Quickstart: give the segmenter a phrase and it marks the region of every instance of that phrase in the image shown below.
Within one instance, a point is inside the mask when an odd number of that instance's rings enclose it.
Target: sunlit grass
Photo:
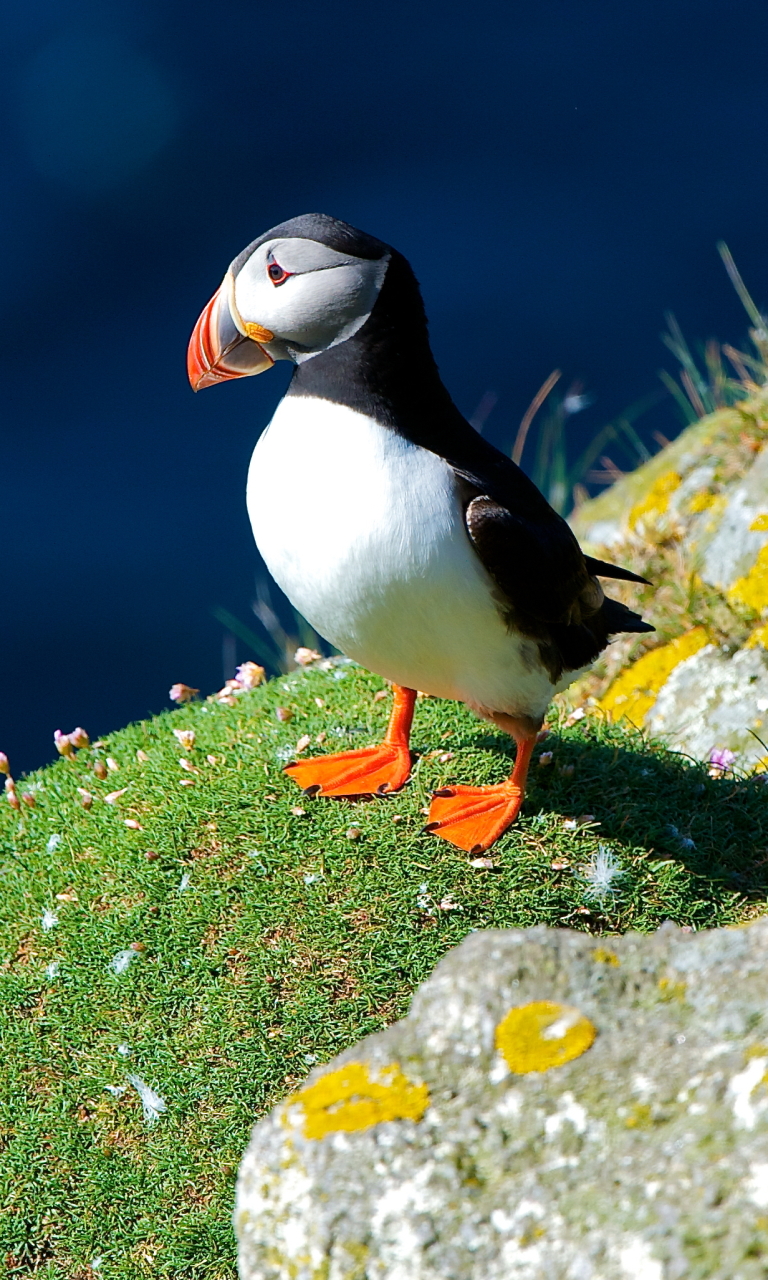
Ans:
[[[551,764],[534,766],[522,817],[492,852],[492,869],[475,868],[468,856],[422,831],[431,790],[449,781],[498,781],[511,768],[511,746],[458,705],[425,698],[417,704],[413,746],[418,755],[409,785],[390,800],[307,802],[280,769],[306,734],[314,751],[375,742],[385,727],[390,698],[373,699],[383,684],[349,663],[323,669],[311,667],[240,697],[235,707],[195,703],[111,735],[107,745],[58,762],[17,785],[35,796],[35,809],[0,809],[0,1049],[0,1254],[8,1274],[84,1280],[164,1275],[235,1280],[231,1212],[235,1171],[253,1121],[319,1062],[406,1012],[411,993],[443,954],[471,929],[546,924],[603,933],[654,929],[667,918],[694,929],[737,923],[763,912],[768,878],[768,790],[760,780],[711,779],[704,768],[590,715],[572,724],[555,714],[552,735],[536,752],[552,751]],[[147,1122],[129,1073],[149,1085],[168,1105],[153,1125]],[[101,782],[93,773],[94,759],[109,756],[120,766]],[[186,753],[171,731],[194,728],[197,741]],[[115,955],[135,950],[123,973],[110,968]],[[95,796],[91,810],[82,808],[78,786]],[[129,789],[111,806],[102,797],[125,786]],[[287,722],[276,719],[278,705],[293,714]],[[46,911],[59,921],[44,931]]]

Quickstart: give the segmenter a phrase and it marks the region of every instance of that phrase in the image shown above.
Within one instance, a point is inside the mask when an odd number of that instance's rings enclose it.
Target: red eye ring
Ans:
[[[293,274],[284,270],[277,261],[272,258],[268,261],[267,268],[267,274],[272,283],[277,286],[282,284]]]

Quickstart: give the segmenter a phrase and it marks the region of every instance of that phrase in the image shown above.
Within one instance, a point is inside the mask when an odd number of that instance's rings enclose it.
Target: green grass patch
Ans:
[[[492,851],[493,869],[474,869],[468,856],[422,830],[431,791],[444,783],[498,781],[511,768],[511,743],[456,704],[426,698],[418,702],[412,746],[418,754],[410,784],[393,798],[368,801],[307,801],[280,770],[304,734],[311,737],[310,752],[365,745],[381,738],[390,701],[373,699],[382,682],[344,661],[279,678],[228,707],[209,702],[189,705],[113,734],[106,745],[53,764],[17,786],[35,795],[35,809],[0,808],[0,1091],[0,1259],[8,1275],[77,1280],[168,1276],[234,1280],[236,1265],[230,1219],[235,1172],[253,1122],[319,1063],[405,1013],[414,988],[471,929],[546,924],[606,933],[654,929],[667,918],[695,929],[737,923],[763,912],[768,879],[768,789],[761,779],[710,779],[705,768],[591,715],[571,726],[554,711],[551,736],[536,752],[553,751],[551,764],[534,767],[521,819]],[[151,1125],[128,1075],[140,1077],[168,1107]],[[102,781],[93,774],[94,761],[108,756],[119,766]],[[172,730],[194,728],[195,747],[185,752]],[[122,951],[134,956],[120,973],[111,967]],[[78,786],[95,796],[91,810],[82,808]],[[278,705],[293,713],[286,723],[275,718]],[[128,788],[112,805],[104,795]]]

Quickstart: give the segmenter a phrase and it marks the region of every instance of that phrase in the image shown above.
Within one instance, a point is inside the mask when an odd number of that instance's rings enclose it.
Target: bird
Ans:
[[[516,464],[477,432],[454,405],[432,354],[421,290],[408,260],[392,246],[327,214],[304,214],[270,228],[238,254],[195,325],[188,347],[188,378],[194,390],[266,371],[280,360],[294,365],[290,384],[254,448],[247,479],[247,506],[255,541],[269,571],[295,608],[338,650],[393,685],[393,706],[384,741],[375,746],[306,758],[287,765],[286,772],[308,796],[344,797],[397,792],[411,773],[410,733],[418,691],[463,703],[515,739],[516,755],[510,777],[492,786],[444,786],[433,794],[425,830],[474,855],[488,850],[517,817],[523,800],[529,766],[551,699],[591,666],[614,634],[654,631],[640,615],[604,593],[599,578],[645,583],[636,573],[585,555],[569,526]]]

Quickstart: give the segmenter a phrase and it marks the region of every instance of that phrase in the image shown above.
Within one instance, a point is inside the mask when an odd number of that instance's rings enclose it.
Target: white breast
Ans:
[[[469,542],[452,469],[441,459],[349,408],[315,398],[286,396],[254,450],[248,477],[247,503],[255,540],[268,568],[290,600],[320,634],[362,665],[401,685],[466,702],[477,709],[529,715],[542,715],[554,691],[532,642],[508,630],[493,600],[493,584]]]

